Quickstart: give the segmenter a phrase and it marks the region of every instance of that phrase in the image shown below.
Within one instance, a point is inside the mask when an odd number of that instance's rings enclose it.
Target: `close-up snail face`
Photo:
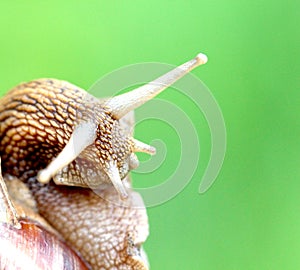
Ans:
[[[35,267],[50,267],[50,262],[43,263],[39,260],[31,260],[25,252],[29,241],[46,241],[42,237],[50,238],[54,246],[59,246],[57,260],[67,246],[60,242],[64,241],[79,254],[79,259],[71,254],[64,255],[72,258],[71,262],[65,262],[61,265],[74,264],[74,269],[85,262],[87,267],[97,269],[105,265],[110,268],[115,265],[137,269],[148,269],[147,259],[141,247],[147,236],[147,217],[139,195],[126,189],[130,186],[127,176],[130,170],[136,168],[139,162],[134,152],[143,152],[155,155],[155,148],[137,140],[132,137],[132,126],[123,123],[124,119],[132,117],[132,111],[161,92],[194,68],[207,62],[207,57],[201,53],[194,58],[148,84],[127,93],[101,101],[79,88],[67,82],[53,79],[41,79],[19,85],[10,91],[0,101],[0,128],[1,132],[0,151],[5,182],[1,177],[3,214],[2,221],[6,224],[3,228],[4,240],[11,244],[9,239],[12,238],[13,252],[18,252]],[[107,241],[103,235],[120,240],[111,242],[109,246],[116,251],[115,259],[110,259],[111,251],[106,249]],[[14,266],[18,265],[18,262],[10,260],[8,255],[3,253],[0,264]],[[30,240],[31,236],[26,233],[29,228],[33,231],[42,231],[36,239]],[[102,188],[101,197],[89,189]],[[20,238],[22,249],[15,248],[14,244]],[[18,191],[22,188],[27,191],[28,197]],[[62,240],[54,238],[53,231],[61,236]],[[109,214],[116,212],[116,219]],[[20,201],[30,205],[18,205]],[[43,217],[47,220],[39,224]],[[37,256],[41,251],[36,248]],[[33,225],[37,222],[41,228]],[[49,227],[51,231],[47,237]],[[5,219],[5,213],[9,214]]]
[[[121,129],[118,120],[130,112],[155,96],[175,81],[192,69],[207,62],[207,58],[204,54],[200,54],[195,58],[149,84],[128,93],[110,99],[103,104],[92,103],[86,105],[88,106],[92,105],[92,112],[87,114],[80,120],[79,124],[75,126],[68,142],[57,158],[52,161],[50,165],[39,173],[38,180],[43,183],[47,182],[63,168],[76,158],[89,146],[94,145],[96,149],[89,148],[88,151],[97,151],[98,159],[95,156],[88,160],[85,156],[89,156],[89,153],[83,153],[80,160],[73,167],[74,173],[77,177],[82,178],[81,182],[94,186],[101,184],[101,182],[111,182],[114,186],[121,197],[126,199],[127,195],[121,179],[126,176],[130,167],[136,167],[137,159],[134,152],[145,152],[151,154],[156,153],[154,148],[132,138]],[[83,173],[88,170],[83,166],[89,166],[91,170],[98,170],[100,174],[98,180],[93,180],[97,183],[89,183]],[[60,182],[66,185],[73,185],[72,178],[63,180],[61,174],[53,179],[59,179],[56,183]],[[82,96],[77,102],[85,102]],[[92,165],[87,164],[94,161],[97,163]],[[95,179],[95,177],[89,176],[87,171],[88,178]],[[68,99],[63,101],[70,103]],[[81,106],[78,106],[79,111]],[[85,105],[83,107],[87,110]]]

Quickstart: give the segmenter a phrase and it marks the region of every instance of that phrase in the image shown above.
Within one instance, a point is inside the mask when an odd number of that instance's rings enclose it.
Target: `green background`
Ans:
[[[198,186],[208,162],[210,150],[210,133],[204,118],[197,106],[168,90],[159,97],[175,103],[189,115],[198,131],[201,142],[201,155],[199,167],[189,185],[176,197],[162,205],[148,209],[151,228],[151,233],[145,245],[152,269],[227,269],[300,269],[300,191],[299,140],[300,124],[299,120],[300,82],[299,57],[300,33],[299,29],[300,1],[256,1],[235,0],[231,1],[207,1],[101,1],[0,1],[0,88],[2,94],[20,82],[42,77],[53,77],[67,80],[87,89],[100,77],[124,65],[150,61],[179,64],[203,50],[209,57],[208,64],[192,72],[209,87],[219,104],[226,122],[227,136],[227,150],[224,164],[216,182],[208,192],[202,195],[198,195]],[[150,129],[146,124],[138,126],[136,136],[146,141],[162,137],[168,148],[166,163],[151,175],[133,175],[135,183],[146,181],[151,182],[151,178],[169,175],[178,162],[175,158],[178,141],[176,134],[160,123],[153,122]]]

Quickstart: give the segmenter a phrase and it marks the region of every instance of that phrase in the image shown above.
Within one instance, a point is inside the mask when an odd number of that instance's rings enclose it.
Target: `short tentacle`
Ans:
[[[117,165],[115,161],[110,161],[112,162],[107,163],[105,170],[111,181],[113,185],[122,199],[126,199],[128,198],[128,194],[126,190],[120,177],[119,171]]]
[[[151,155],[155,155],[156,151],[156,149],[154,147],[144,143],[136,139],[133,139],[133,152],[143,152]]]
[[[130,156],[129,161],[129,169],[132,170],[136,169],[139,165],[139,161],[137,157],[133,152]]]

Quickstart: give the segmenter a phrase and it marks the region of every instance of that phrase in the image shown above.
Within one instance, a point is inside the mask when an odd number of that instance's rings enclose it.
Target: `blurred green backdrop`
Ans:
[[[151,61],[179,64],[203,50],[209,57],[208,64],[194,71],[209,87],[222,109],[227,129],[227,153],[221,172],[212,188],[202,196],[198,194],[199,182],[207,165],[210,151],[210,133],[204,118],[195,105],[168,90],[159,97],[177,103],[192,118],[201,139],[201,155],[199,167],[190,184],[175,198],[162,205],[148,209],[151,228],[151,233],[145,246],[153,269],[220,269],[224,270],[243,269],[300,269],[300,208],[299,123],[300,79],[299,59],[300,33],[299,29],[300,1],[275,1],[271,0],[257,1],[234,0],[230,1],[56,1],[1,1],[0,6],[0,88],[2,94],[20,82],[42,77],[53,77],[67,80],[87,89],[100,77],[124,65]],[[169,150],[165,165],[151,175],[133,175],[135,182],[151,181],[154,177],[169,175],[176,166],[176,135],[159,123],[138,125],[135,136],[145,141],[162,137]]]

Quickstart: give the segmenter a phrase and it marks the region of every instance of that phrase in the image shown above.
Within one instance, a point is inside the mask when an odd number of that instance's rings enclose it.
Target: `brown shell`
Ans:
[[[39,225],[27,220],[20,220],[21,229],[17,229],[9,224],[1,223],[0,226],[0,269],[10,270],[21,269],[37,269],[78,270],[85,270],[89,269],[87,265],[82,260],[74,251],[56,236],[46,230]]]

